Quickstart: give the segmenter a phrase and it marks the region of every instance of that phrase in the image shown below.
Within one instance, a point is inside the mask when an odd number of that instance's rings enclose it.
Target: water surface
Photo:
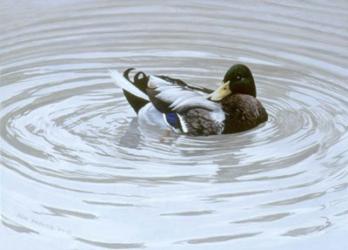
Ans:
[[[241,1],[237,4],[230,1],[55,1],[5,1],[0,2],[1,138],[1,206],[0,242],[3,250],[32,249],[167,249],[199,250],[206,249],[347,249],[348,222],[348,69],[348,5],[346,1]],[[257,85],[258,95],[269,113],[269,121],[253,130],[233,135],[198,137],[177,135],[139,124],[120,89],[113,85],[107,73],[108,69],[123,70],[128,67],[135,67],[156,74],[167,74],[204,87],[216,88],[227,68],[236,63],[245,63],[252,69]]]

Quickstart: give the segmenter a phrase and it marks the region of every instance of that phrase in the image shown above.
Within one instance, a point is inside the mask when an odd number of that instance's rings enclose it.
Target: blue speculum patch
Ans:
[[[169,124],[173,127],[177,129],[179,128],[179,119],[176,113],[174,112],[170,112],[165,114],[166,120],[168,123]]]

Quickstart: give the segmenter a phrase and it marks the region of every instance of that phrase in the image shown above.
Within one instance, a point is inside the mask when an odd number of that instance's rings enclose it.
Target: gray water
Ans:
[[[348,69],[348,1],[342,1],[178,1],[23,1],[2,0],[0,4],[1,136],[1,208],[0,241],[2,250],[123,249],[143,248],[164,250],[241,249],[348,249]],[[253,70],[259,97],[271,116],[267,123],[247,132],[223,136],[193,137],[178,135],[139,124],[119,88],[113,85],[107,73],[108,69],[123,70],[128,67],[135,67],[156,74],[167,74],[204,87],[215,88],[227,69],[234,63],[245,63]]]

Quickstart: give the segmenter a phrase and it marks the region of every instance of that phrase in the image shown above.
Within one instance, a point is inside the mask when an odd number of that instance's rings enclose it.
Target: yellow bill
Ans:
[[[219,87],[212,93],[208,96],[208,100],[209,99],[213,101],[219,101],[223,99],[225,97],[231,94],[231,91],[229,87],[229,81],[228,81],[224,83]]]

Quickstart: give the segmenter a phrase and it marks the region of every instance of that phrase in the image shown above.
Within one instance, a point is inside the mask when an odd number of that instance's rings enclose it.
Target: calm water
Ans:
[[[16,1],[4,0],[0,2],[1,138],[1,208],[0,241],[2,250],[121,249],[143,248],[163,250],[272,249],[348,249],[348,61],[348,1],[241,1],[237,4],[230,1],[90,1]],[[228,67],[235,63],[244,63],[250,66],[256,79],[259,97],[269,112],[269,123],[247,132],[227,136],[191,137],[168,134],[155,128],[139,125],[132,110],[119,90],[108,77],[107,70],[135,67],[154,73],[171,75],[204,87],[216,87]]]

